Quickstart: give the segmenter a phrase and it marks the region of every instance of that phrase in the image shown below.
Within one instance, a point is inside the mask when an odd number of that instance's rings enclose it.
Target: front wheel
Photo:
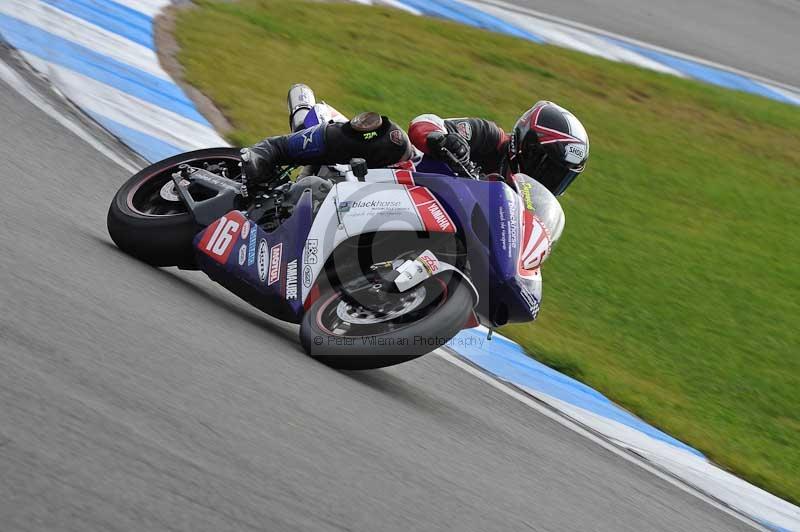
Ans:
[[[110,206],[107,218],[108,231],[113,240],[120,249],[154,266],[179,266],[191,269],[195,263],[192,242],[194,237],[201,229],[175,191],[171,176],[182,163],[197,166],[208,165],[209,169],[217,173],[225,171],[232,179],[238,179],[240,156],[238,148],[221,147],[186,152],[150,165],[131,177],[117,192]]]
[[[300,330],[301,342],[307,353],[321,362],[338,369],[357,370],[380,368],[405,362],[421,356],[443,345],[459,332],[468,321],[473,307],[472,290],[457,277],[446,283],[438,276],[402,293],[388,293],[364,279],[348,286],[335,288],[323,293],[312,305],[304,315]]]

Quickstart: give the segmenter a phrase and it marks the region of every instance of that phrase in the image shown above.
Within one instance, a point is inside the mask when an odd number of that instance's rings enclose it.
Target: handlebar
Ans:
[[[442,146],[441,151],[450,161],[450,166],[460,177],[469,178],[476,180],[480,179],[479,169],[475,163],[471,161],[465,165],[458,160],[453,153]]]

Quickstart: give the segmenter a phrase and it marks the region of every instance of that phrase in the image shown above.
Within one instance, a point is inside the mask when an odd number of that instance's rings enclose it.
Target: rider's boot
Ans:
[[[288,93],[287,100],[289,115],[289,124],[291,132],[296,132],[305,129],[304,122],[306,116],[316,103],[315,95],[311,88],[304,84],[295,84],[290,89]]]

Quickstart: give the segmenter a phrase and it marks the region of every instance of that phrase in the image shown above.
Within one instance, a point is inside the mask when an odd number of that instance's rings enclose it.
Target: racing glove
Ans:
[[[258,185],[268,181],[275,171],[277,152],[269,141],[269,138],[264,141],[251,147],[241,149],[240,151],[242,162],[242,193],[246,196],[250,195]]]
[[[470,161],[470,147],[466,139],[460,135],[455,133],[444,133],[437,131],[432,131],[425,139],[431,155],[446,162],[450,162],[445,154],[445,150],[449,151],[461,165],[466,166]]]

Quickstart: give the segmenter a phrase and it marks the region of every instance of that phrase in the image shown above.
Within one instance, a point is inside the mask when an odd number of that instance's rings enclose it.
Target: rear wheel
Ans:
[[[442,346],[461,330],[471,314],[473,303],[471,289],[458,278],[452,278],[448,284],[440,277],[434,277],[403,293],[390,293],[365,277],[341,287],[330,289],[315,301],[304,316],[300,331],[301,342],[307,353],[326,364],[339,369],[361,370],[390,366],[411,360]]]
[[[238,179],[240,156],[238,148],[223,147],[199,150],[180,154],[150,165],[133,176],[119,189],[110,206],[107,219],[109,234],[118,247],[130,255],[155,266],[178,266],[188,268],[194,267],[195,263],[192,239],[203,228],[196,223],[175,191],[171,176],[182,163],[194,166],[202,166],[207,163],[212,171],[225,169],[231,179]]]

